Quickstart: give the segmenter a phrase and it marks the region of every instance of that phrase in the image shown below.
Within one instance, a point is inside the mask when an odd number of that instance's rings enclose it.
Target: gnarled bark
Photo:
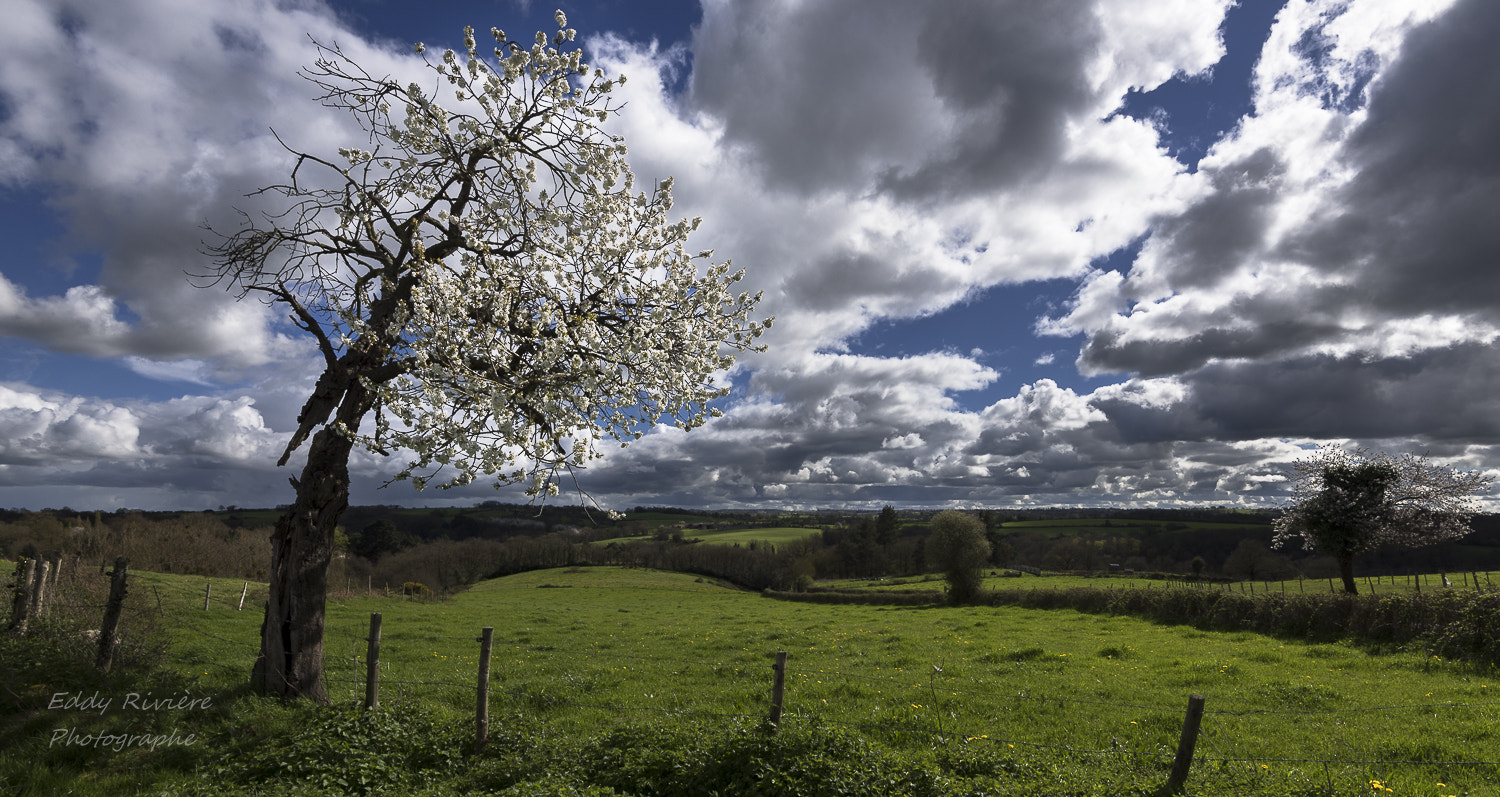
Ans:
[[[1353,568],[1354,554],[1350,553],[1343,553],[1337,556],[1337,558],[1345,593],[1353,595],[1358,595],[1357,585],[1354,579]]]
[[[291,480],[297,492],[294,504],[279,520],[274,532],[269,597],[263,622],[261,650],[252,673],[252,686],[259,691],[285,698],[304,698],[327,704],[328,696],[322,676],[322,653],[327,573],[332,553],[336,525],[348,506],[349,486],[348,462],[354,440],[334,426],[324,427],[313,435],[301,480]],[[361,418],[373,407],[373,398],[356,380],[346,388],[337,417],[349,429],[357,429]]]

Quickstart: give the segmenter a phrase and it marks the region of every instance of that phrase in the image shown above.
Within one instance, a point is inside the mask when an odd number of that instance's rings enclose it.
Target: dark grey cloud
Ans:
[[[1098,100],[1087,76],[1088,62],[1101,45],[1102,33],[1092,0],[1058,0],[1046,3],[965,0],[929,6],[917,38],[919,64],[926,70],[952,118],[948,144],[914,169],[904,171],[895,165],[882,175],[881,186],[902,197],[954,196],[1027,182],[1045,175],[1066,151],[1067,125]]]
[[[1369,301],[1388,314],[1479,313],[1500,322],[1495,296],[1500,296],[1500,270],[1493,265],[1500,246],[1500,119],[1500,50],[1493,45],[1500,32],[1500,5],[1482,0],[1462,0],[1445,14],[1411,31],[1397,58],[1371,86],[1367,118],[1349,135],[1344,157],[1357,174],[1340,193],[1338,213],[1304,229],[1282,251],[1325,268],[1355,271]]]
[[[1057,164],[1067,147],[1067,124],[1084,119],[1101,97],[1088,72],[1101,47],[1102,33],[1095,0],[1069,0],[1046,3],[983,0],[917,5],[891,0],[841,0],[788,6],[769,4],[716,5],[696,31],[692,97],[695,106],[724,120],[724,135],[761,166],[767,185],[783,189],[863,192],[874,178],[878,189],[908,199],[962,196],[1034,180]]]
[[[1201,171],[1210,187],[1210,194],[1178,215],[1159,219],[1153,226],[1151,245],[1158,250],[1164,272],[1152,276],[1169,278],[1174,288],[1181,289],[1213,286],[1263,250],[1271,217],[1280,194],[1278,182],[1285,169],[1284,161],[1272,149],[1265,147],[1229,163],[1207,166]]]
[[[722,121],[728,142],[743,149],[763,170],[765,184],[779,190],[858,190],[872,173],[905,162],[922,149],[917,143],[933,134],[941,105],[932,99],[928,76],[916,68],[909,5],[887,1],[841,0],[807,4],[724,3],[705,10],[703,23],[695,30],[691,102]]]
[[[1217,363],[1185,377],[1193,392],[1190,402],[1176,411],[1189,413],[1210,425],[1214,438],[1244,440],[1266,437],[1319,437],[1352,438],[1406,437],[1475,444],[1500,443],[1500,355],[1489,345],[1468,344],[1422,351],[1407,357],[1370,360],[1358,357],[1313,356],[1272,363]]]

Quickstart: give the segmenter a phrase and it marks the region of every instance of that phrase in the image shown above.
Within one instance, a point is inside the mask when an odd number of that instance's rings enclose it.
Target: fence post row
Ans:
[[[1179,742],[1179,746],[1166,789],[1173,794],[1182,792],[1190,769],[1202,718],[1205,698],[1197,693],[1190,695],[1188,708]]]
[[[128,560],[124,556],[116,558],[114,569],[111,573],[111,587],[98,638],[99,648],[96,663],[97,668],[107,672],[111,667],[117,636],[117,630],[127,586],[127,568]]]
[[[773,667],[773,682],[772,697],[769,720],[772,735],[778,733],[783,709],[784,688],[787,653],[783,649],[777,652],[775,663]]]
[[[379,686],[379,662],[382,613],[372,611],[370,619],[370,628],[367,640],[367,667],[365,709],[373,709],[378,706]]]
[[[477,641],[481,642],[476,708],[476,732],[475,755],[482,753],[487,742],[488,730],[488,705],[490,662],[492,646],[493,627],[483,627],[481,636]]]

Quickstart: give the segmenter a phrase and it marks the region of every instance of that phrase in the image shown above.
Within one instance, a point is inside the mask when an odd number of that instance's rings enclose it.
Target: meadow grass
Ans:
[[[795,527],[777,527],[734,530],[682,530],[683,539],[701,542],[705,544],[736,545],[747,546],[752,543],[778,545],[794,542],[820,533],[820,529]],[[595,544],[605,544],[632,541],[648,541],[654,539],[654,535],[639,535],[634,537],[616,538],[599,541]]]
[[[1162,589],[1170,585],[1189,585],[1197,588],[1233,592],[1239,594],[1333,594],[1344,592],[1339,578],[1237,581],[1193,581],[1190,576],[1174,576],[1171,581],[1143,576],[1106,574],[1084,575],[1045,572],[1041,575],[1003,576],[1003,567],[984,571],[983,588],[989,590],[1012,589],[1067,589],[1076,587]],[[1451,586],[1444,586],[1442,572],[1393,576],[1356,576],[1357,585],[1362,595],[1384,595],[1448,589],[1464,589],[1500,587],[1500,571],[1447,572]],[[847,579],[819,582],[820,586],[843,589],[899,590],[928,590],[940,592],[946,587],[940,576],[928,574],[924,576],[878,579]]]
[[[1249,532],[1266,530],[1270,524],[1247,522],[1188,520],[1175,521],[1136,519],[1073,518],[1004,521],[1000,528],[1004,531],[1039,531],[1054,535],[1074,535],[1082,533],[1097,533],[1133,527],[1172,527],[1171,532],[1187,533],[1207,530],[1216,531],[1232,530]]]
[[[491,669],[494,750],[466,773],[541,765],[521,758],[552,761],[576,785],[593,777],[566,769],[565,757],[591,762],[584,770],[631,770],[642,756],[705,749],[720,758],[766,743],[748,735],[766,717],[775,651],[789,652],[783,744],[822,744],[851,735],[877,752],[839,746],[872,773],[903,755],[951,780],[952,791],[893,785],[888,793],[1146,794],[1165,780],[1190,693],[1208,698],[1190,791],[1203,794],[1369,794],[1372,780],[1398,794],[1497,794],[1495,765],[1374,763],[1500,761],[1500,683],[1494,672],[1470,669],[1414,651],[1370,654],[1348,644],[1302,644],[1249,633],[1214,633],[1125,617],[1003,608],[833,606],[775,601],[683,574],[600,567],[537,571],[483,583],[438,603],[359,596],[328,601],[327,682],[337,710],[352,710],[364,698],[365,642],[371,612],[382,612],[382,703],[420,708],[460,740],[472,724],[481,626],[495,627]],[[177,717],[198,724],[210,743],[190,751],[200,775],[189,777],[133,749],[120,754],[138,765],[162,767],[161,780],[187,788],[230,757],[254,759],[257,741],[308,724],[318,713],[245,696],[243,687],[258,647],[261,605],[247,598],[245,612],[233,610],[243,581],[214,580],[215,603],[203,610],[203,579],[141,573],[132,590],[133,607],[165,614],[173,626],[172,687],[188,694],[222,696],[222,711]],[[48,758],[44,725],[76,720],[65,711],[34,713],[14,752],[0,758],[0,783],[25,761]],[[69,685],[45,682],[28,687],[38,701]],[[78,762],[62,758],[60,774]],[[95,724],[123,721],[105,714]]]

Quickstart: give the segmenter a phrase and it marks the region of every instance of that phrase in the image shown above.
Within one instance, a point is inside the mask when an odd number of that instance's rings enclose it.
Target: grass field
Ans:
[[[820,533],[820,529],[806,528],[778,527],[735,530],[682,530],[684,539],[700,541],[706,544],[741,545],[747,546],[752,542],[765,544],[780,545]],[[649,535],[635,537],[617,538],[601,541],[604,544],[614,542],[651,540],[655,537]]]
[[[788,746],[851,735],[873,746],[859,766],[879,771],[891,757],[941,773],[949,787],[892,786],[886,793],[985,794],[1150,794],[1165,781],[1190,693],[1207,696],[1191,794],[1371,794],[1371,780],[1399,795],[1500,794],[1500,766],[1440,763],[1500,761],[1500,679],[1411,651],[1372,655],[1343,644],[1311,645],[1245,633],[1219,634],[1119,617],[996,608],[895,608],[784,603],[714,585],[687,575],[611,568],[535,571],[484,583],[447,601],[432,603],[364,597],[330,601],[325,652],[328,686],[337,706],[354,707],[364,697],[365,641],[372,610],[383,613],[381,698],[387,706],[424,706],[457,741],[472,727],[480,627],[495,627],[491,668],[493,750],[485,760],[453,769],[467,778],[509,767],[599,784],[568,768],[568,761],[589,761],[583,772],[631,768],[621,740],[645,733],[656,753],[760,745],[745,735],[766,715],[776,650],[789,652],[783,738]],[[130,717],[39,710],[9,729],[0,763],[0,785],[43,772],[33,783],[89,772],[140,768],[181,791],[223,785],[202,773],[237,771],[222,759],[262,760],[271,729],[308,723],[308,709],[240,696],[257,647],[263,585],[252,585],[245,612],[234,611],[243,582],[214,581],[212,608],[203,610],[204,579],[141,573],[132,589],[132,606],[162,614],[174,629],[173,682],[184,694],[222,696],[216,712],[160,712],[159,721],[194,723],[206,741],[196,749],[148,755],[137,749],[65,754],[47,746],[53,727],[73,722],[122,731]],[[69,684],[42,679],[23,688],[40,705]],[[425,794],[459,793],[460,778]],[[515,794],[584,794],[560,789]]]
[[[1176,577],[1185,580],[1172,582],[1144,577],[1107,575],[1087,576],[1047,573],[1039,577],[1027,574],[1017,577],[989,574],[1003,572],[998,570],[987,572],[982,585],[986,589],[1063,589],[1076,587],[1162,589],[1174,584],[1192,584],[1197,588],[1230,591],[1245,594],[1326,594],[1344,591],[1341,579],[1309,579],[1277,581],[1192,582],[1185,576]],[[1360,576],[1356,578],[1360,594],[1378,595],[1426,590],[1487,588],[1500,587],[1500,571],[1448,574],[1450,585],[1444,586],[1440,572],[1405,576]],[[924,577],[880,579],[850,579],[824,582],[823,586],[880,590],[907,590],[918,589],[942,591],[946,583],[939,577],[929,575]]]
[[[1072,535],[1082,533],[1127,533],[1134,527],[1149,527],[1165,528],[1170,526],[1173,530],[1187,533],[1207,530],[1212,531],[1240,531],[1245,532],[1266,531],[1270,523],[1204,521],[1192,520],[1176,521],[1129,519],[1081,518],[1063,518],[1004,522],[1001,526],[1002,531],[1029,531],[1044,532],[1050,535]]]

